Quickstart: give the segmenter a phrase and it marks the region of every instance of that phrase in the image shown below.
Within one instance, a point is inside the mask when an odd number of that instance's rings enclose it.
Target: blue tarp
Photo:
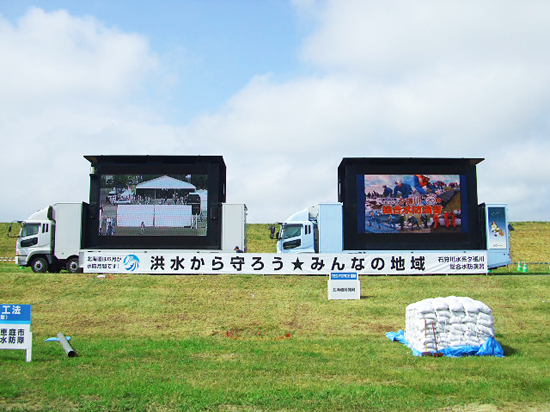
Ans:
[[[53,341],[58,342],[61,340],[57,337],[53,337],[46,339],[45,342],[51,342]],[[70,336],[66,336],[66,340],[68,341],[72,338]]]
[[[450,357],[479,356],[487,356],[504,357],[504,352],[501,346],[494,338],[490,337],[482,346],[460,346],[444,348],[438,351],[445,356]],[[405,334],[403,330],[399,330],[398,332],[388,332],[384,335],[391,340],[399,342],[405,345],[412,350],[414,356],[422,356],[422,353],[412,347],[405,339]]]

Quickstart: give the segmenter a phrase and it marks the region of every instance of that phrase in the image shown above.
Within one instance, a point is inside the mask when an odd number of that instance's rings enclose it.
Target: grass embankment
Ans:
[[[9,223],[0,223],[0,258],[13,258],[15,254],[15,246],[16,238],[19,232],[20,224],[16,223],[11,224]],[[8,236],[8,227],[12,226],[11,236]]]
[[[477,411],[550,410],[550,350],[550,276],[532,275],[474,276],[362,277],[362,299],[357,301],[327,301],[326,277],[226,275],[218,276],[158,276],[116,275],[102,279],[86,274],[34,274],[28,269],[18,269],[12,262],[0,264],[0,303],[32,303],[33,361],[25,364],[23,351],[0,351],[0,410],[64,411],[203,410],[238,411],[318,411],[349,410],[402,411],[434,410]],[[385,338],[384,333],[405,327],[405,306],[425,298],[450,295],[469,296],[488,304],[494,311],[496,337],[505,350],[506,358],[415,358],[408,349]],[[266,225],[250,225],[249,250],[271,252],[274,245]],[[511,248],[524,259],[548,261],[548,244],[533,251],[529,242]],[[61,332],[72,337],[71,343],[80,357],[68,358],[59,343],[43,341]],[[524,228],[516,223],[511,240],[520,239]]]
[[[510,234],[510,239],[512,260],[516,262],[520,261],[525,262],[550,262],[550,222],[520,222],[512,224],[514,229]]]

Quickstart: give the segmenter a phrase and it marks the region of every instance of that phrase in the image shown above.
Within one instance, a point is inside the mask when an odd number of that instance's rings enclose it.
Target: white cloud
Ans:
[[[79,201],[88,199],[88,164],[81,156],[85,154],[106,154],[113,151],[123,154],[132,142],[131,130],[136,120],[154,122],[156,117],[153,113],[130,104],[129,99],[136,94],[145,76],[156,68],[157,60],[144,37],[108,28],[92,17],[77,18],[62,10],[48,13],[34,7],[14,24],[0,17],[0,96],[0,133],[3,151],[6,155],[0,167],[5,196],[1,213],[4,220],[25,218],[31,212],[57,201]]]
[[[547,219],[543,197],[527,198],[524,192],[545,193],[544,173],[534,172],[533,165],[543,170],[549,129],[547,113],[550,106],[550,62],[546,49],[550,36],[545,16],[550,12],[550,4],[540,1],[517,2],[507,1],[478,2],[400,1],[382,2],[366,1],[295,1],[300,11],[318,17],[318,28],[304,44],[303,58],[323,73],[316,77],[305,77],[278,85],[270,82],[268,78],[256,79],[230,102],[231,111],[217,116],[220,131],[235,121],[240,125],[254,125],[255,141],[249,141],[245,134],[240,141],[244,146],[265,144],[272,151],[287,154],[280,160],[297,173],[291,184],[302,185],[303,207],[318,193],[318,201],[324,201],[328,184],[335,193],[336,164],[344,156],[368,157],[373,156],[486,157],[479,170],[492,172],[479,174],[480,201],[510,203],[511,219]],[[282,198],[293,198],[291,189],[284,188]],[[320,179],[313,171],[317,168],[324,170]],[[260,173],[261,161],[258,166],[253,174]]]
[[[135,103],[150,81],[173,81],[173,70],[161,63],[144,37],[105,26],[93,17],[76,18],[64,11],[48,13],[34,8],[14,24],[0,18],[0,49],[6,58],[0,61],[0,109],[0,135],[9,159],[0,166],[4,188],[13,201],[4,202],[0,220],[23,218],[36,209],[57,201],[87,200],[88,194],[88,166],[83,154],[223,154],[228,168],[228,201],[248,204],[250,222],[270,222],[281,220],[311,204],[337,200],[337,167],[343,157],[395,156],[456,157],[484,157],[478,172],[479,201],[509,203],[513,220],[548,220],[542,200],[549,192],[543,179],[549,175],[546,161],[550,98],[550,67],[547,49],[550,32],[545,20],[550,4],[540,1],[441,2],[437,1],[330,1],[294,0],[297,12],[305,19],[315,19],[315,29],[304,42],[302,56],[308,70],[315,73],[281,81],[276,73],[260,73],[233,95],[219,111],[196,118],[187,125],[164,124],[161,112],[152,108],[154,102],[141,106]],[[17,173],[17,180],[7,176]]]
[[[5,57],[0,64],[1,83],[0,92],[10,96],[11,104],[15,102],[37,104],[84,101],[88,99],[102,99],[107,101],[124,96],[137,84],[140,78],[157,64],[154,56],[150,53],[146,39],[140,35],[122,33],[114,29],[108,28],[92,17],[79,18],[71,16],[64,10],[47,13],[35,7],[19,20],[15,27],[5,20],[0,22],[0,46]]]
[[[488,64],[529,64],[549,61],[547,53],[540,54],[540,47],[549,41],[546,16],[550,10],[550,4],[541,0],[530,0],[520,3],[509,0],[443,2],[436,0],[410,1],[404,0],[376,1],[348,0],[340,1],[330,0],[316,5],[323,9],[320,28],[305,43],[304,58],[330,69],[358,71],[363,75],[385,76],[389,79],[418,73],[429,74],[439,67],[457,69]]]
[[[486,156],[487,161],[481,163],[478,168],[478,190],[480,202],[495,203],[508,203],[512,220],[539,220],[548,221],[550,217],[546,211],[545,199],[549,199],[550,191],[548,183],[548,176],[550,176],[550,163],[547,159],[550,152],[550,143],[545,136],[537,140],[527,139],[518,141],[509,145],[505,149],[498,147]]]

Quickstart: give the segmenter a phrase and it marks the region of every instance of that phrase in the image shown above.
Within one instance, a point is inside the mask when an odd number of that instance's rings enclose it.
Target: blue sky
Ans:
[[[227,201],[248,204],[250,222],[278,222],[309,205],[337,201],[337,167],[343,157],[448,157],[485,158],[478,166],[479,202],[509,204],[511,220],[548,220],[545,199],[549,198],[550,106],[549,2],[541,0],[499,0],[448,2],[437,0],[251,0],[233,1],[211,0],[146,2],[125,0],[59,1],[4,0],[0,4],[0,136],[4,153],[10,154],[0,166],[1,185],[9,196],[0,209],[0,222],[21,219],[54,202],[88,201],[88,164],[83,155],[143,154],[223,155],[227,166]]]
[[[155,85],[150,83],[146,96],[140,97],[146,100],[159,99],[154,103],[164,105],[163,114],[173,122],[184,122],[201,113],[215,111],[236,91],[244,87],[253,76],[260,73],[272,73],[283,79],[301,70],[299,59],[300,42],[308,27],[307,21],[300,21],[291,2],[277,0],[249,0],[235,1],[213,0],[186,0],[182,1],[166,0],[161,2],[139,1],[23,1],[2,1],[0,13],[14,23],[31,8],[38,7],[49,13],[63,8],[76,17],[92,16],[107,26],[119,29],[124,32],[135,33],[145,36],[152,50],[175,78],[170,92],[155,93]]]

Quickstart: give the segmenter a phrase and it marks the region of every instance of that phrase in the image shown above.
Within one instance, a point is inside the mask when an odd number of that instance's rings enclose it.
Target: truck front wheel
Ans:
[[[69,273],[79,273],[80,271],[79,263],[78,258],[74,257],[75,258],[70,258],[67,262],[66,266]]]
[[[44,258],[42,257],[38,257],[33,260],[31,264],[31,267],[34,273],[43,273],[47,272],[48,268],[48,261]]]

